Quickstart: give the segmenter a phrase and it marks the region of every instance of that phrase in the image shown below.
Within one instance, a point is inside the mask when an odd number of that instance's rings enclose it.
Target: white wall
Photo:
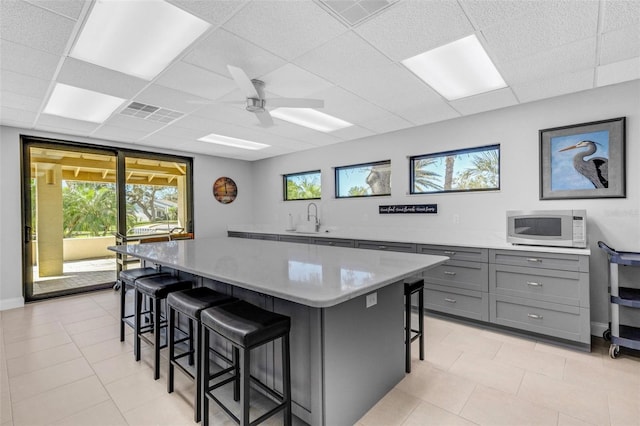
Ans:
[[[0,127],[0,213],[0,311],[23,305],[21,259],[21,239],[20,150],[19,134],[47,137],[63,140],[110,146],[124,147],[139,150],[157,151],[151,148],[140,145],[133,145],[93,139],[7,127]],[[213,237],[226,235],[227,224],[243,224],[252,222],[251,212],[253,204],[252,170],[250,162],[173,151],[161,150],[161,152],[193,157],[194,203],[194,227],[197,237]],[[212,187],[214,181],[222,175],[232,178],[238,186],[238,196],[233,203],[224,205],[216,201],[213,196]]]
[[[458,233],[467,230],[481,230],[504,233],[506,209],[587,209],[588,231],[592,255],[590,264],[592,320],[596,328],[608,322],[606,259],[596,245],[601,238],[618,250],[640,251],[640,169],[637,165],[640,158],[640,81],[636,81],[489,112],[326,147],[260,161],[254,164],[254,184],[255,204],[253,224],[278,225],[284,229],[290,212],[298,222],[306,215],[306,201],[283,202],[281,174],[318,169],[322,170],[323,198],[318,202],[321,221],[324,225],[342,227],[387,227],[431,229]],[[627,197],[622,199],[560,200],[539,200],[539,147],[538,130],[543,129],[619,117],[627,116]],[[409,185],[408,156],[492,144],[501,143],[501,190],[496,192],[464,194],[407,195]],[[333,167],[388,159],[392,160],[392,196],[367,199],[334,199]],[[378,204],[413,204],[436,203],[440,212],[436,215],[407,216],[399,215],[378,215]],[[459,216],[459,224],[454,224],[454,215]]]

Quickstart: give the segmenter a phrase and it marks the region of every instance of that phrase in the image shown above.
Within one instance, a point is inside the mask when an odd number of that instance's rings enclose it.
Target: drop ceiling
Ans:
[[[212,24],[209,30],[186,49],[158,76],[148,81],[69,57],[69,53],[93,6],[93,1],[1,0],[0,7],[0,121],[1,125],[131,143],[146,149],[162,148],[248,160],[256,160],[445,120],[640,78],[640,1],[570,0],[561,1],[463,0],[317,0],[281,1],[167,0],[174,5]],[[507,83],[507,88],[449,102],[400,64],[402,60],[462,38],[475,33]],[[355,124],[327,134],[276,119],[274,127],[261,127],[254,115],[242,109],[244,97],[227,71],[228,64],[243,68],[249,77],[265,81],[267,97],[306,97],[323,99],[326,105],[321,111]],[[104,123],[91,123],[42,113],[56,82],[127,99]],[[216,145],[196,140],[211,133],[267,144],[271,147],[254,151]],[[133,103],[176,113],[172,120],[150,120],[134,115],[128,107]]]

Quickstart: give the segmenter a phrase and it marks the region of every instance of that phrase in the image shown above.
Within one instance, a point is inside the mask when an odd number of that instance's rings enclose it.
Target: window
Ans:
[[[310,171],[283,175],[284,201],[319,199],[321,198],[321,173],[319,169],[314,171]]]
[[[473,191],[500,190],[500,145],[486,146],[410,157],[410,194],[416,194]]]
[[[342,198],[363,197],[391,195],[391,160],[378,162],[359,164],[335,168],[336,198]]]

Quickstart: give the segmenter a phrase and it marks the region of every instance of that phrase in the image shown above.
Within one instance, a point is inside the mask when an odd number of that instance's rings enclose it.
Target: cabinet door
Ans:
[[[228,237],[246,238],[250,238],[248,234],[244,232],[232,231],[228,231],[227,236],[228,234]]]
[[[454,287],[471,290],[488,292],[488,265],[485,263],[448,260],[443,264],[429,269],[423,273],[425,281],[430,283],[448,287]]]
[[[473,319],[483,321],[489,321],[488,293],[483,292],[466,290],[429,284],[425,284],[424,295],[424,305],[425,309]]]
[[[489,275],[490,292],[503,295],[529,298],[549,302],[577,306],[589,307],[589,274],[573,271],[566,271],[516,266],[491,264]]]
[[[480,248],[475,248],[455,246],[433,245],[427,245],[419,244],[417,248],[418,253],[447,256],[452,260],[460,260],[478,262],[488,262],[488,249]]]
[[[529,251],[503,250],[490,250],[490,263],[537,268],[587,272],[589,271],[589,260],[588,256],[567,254]]]
[[[392,251],[405,252],[416,253],[416,244],[411,243],[389,242],[376,241],[360,240],[356,240],[355,243],[355,247],[365,249],[381,250]]]
[[[277,241],[278,239],[278,235],[272,234],[265,234],[253,233],[248,235],[250,239],[266,240]]]
[[[352,248],[355,247],[355,241],[349,239],[327,238],[312,238],[312,242],[313,244],[329,246],[344,247]]]
[[[284,242],[289,242],[298,243],[309,244],[311,239],[309,237],[299,236],[279,235],[278,240]]]

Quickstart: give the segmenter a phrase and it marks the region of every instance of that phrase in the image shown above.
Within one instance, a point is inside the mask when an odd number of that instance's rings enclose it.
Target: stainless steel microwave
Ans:
[[[581,248],[587,248],[587,225],[586,210],[540,210],[538,211],[507,211],[507,242],[515,244],[549,246]]]

